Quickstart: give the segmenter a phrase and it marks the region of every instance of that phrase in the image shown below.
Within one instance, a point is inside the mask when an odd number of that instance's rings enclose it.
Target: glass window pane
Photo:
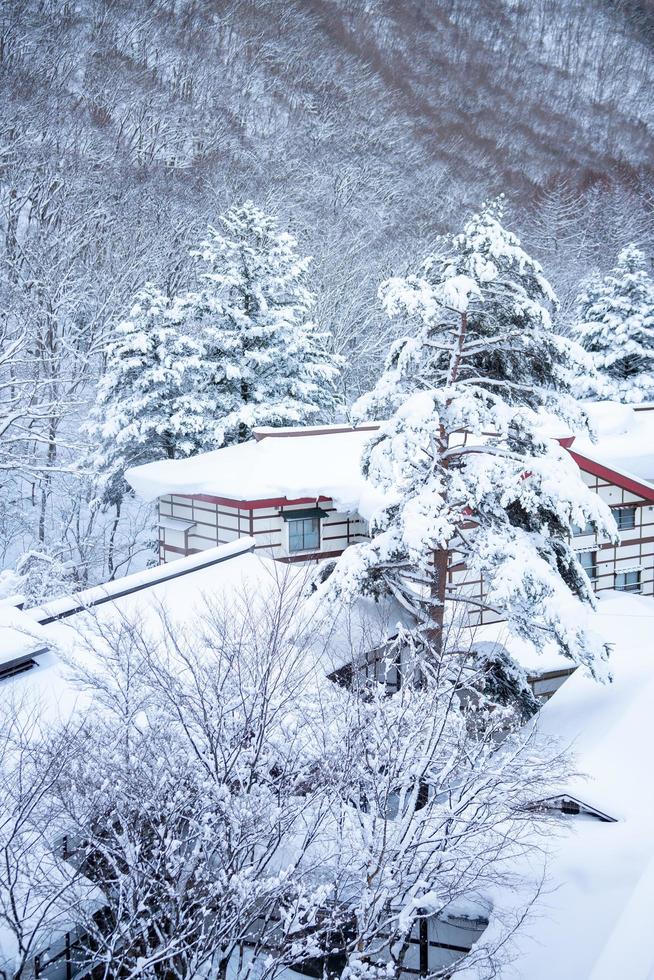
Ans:
[[[586,573],[590,578],[594,578],[596,573],[596,552],[580,552],[577,556],[579,562]]]
[[[640,592],[640,571],[635,570],[629,572],[616,574],[615,585],[616,590],[631,592]]]
[[[294,520],[288,522],[289,545],[289,551],[294,552],[312,550],[318,550],[320,546],[320,525],[319,518],[302,519]]]
[[[303,549],[302,522],[300,521],[289,522],[289,551],[299,551]]]
[[[302,522],[304,525],[304,545],[305,549],[315,549],[319,548],[320,539],[319,532],[319,521],[316,517]]]
[[[619,508],[614,510],[614,514],[616,521],[619,530],[633,529],[636,525],[636,507],[627,507],[625,508]]]

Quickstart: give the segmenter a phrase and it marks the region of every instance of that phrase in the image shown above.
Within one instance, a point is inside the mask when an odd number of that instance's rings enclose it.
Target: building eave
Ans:
[[[621,488],[637,495],[650,502],[654,502],[654,485],[646,481],[641,480],[631,475],[616,469],[571,449],[567,449],[581,470],[614,484]]]

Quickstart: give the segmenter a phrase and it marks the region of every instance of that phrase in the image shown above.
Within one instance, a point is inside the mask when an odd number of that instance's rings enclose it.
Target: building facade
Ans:
[[[320,493],[311,497],[268,496],[230,497],[205,493],[166,493],[158,498],[159,528],[159,561],[166,562],[245,537],[254,538],[256,551],[283,562],[315,562],[340,555],[347,547],[367,539],[367,523],[358,513],[338,506],[332,496]],[[597,594],[613,589],[654,596],[654,484],[631,475],[576,450],[570,438],[563,443],[579,466],[584,482],[611,507],[619,530],[620,544],[598,538],[590,528],[575,528],[574,546]],[[473,577],[454,556],[449,575],[453,584],[465,584],[473,599],[484,601],[484,581]],[[271,441],[291,443],[300,461],[308,441],[315,437],[309,434],[300,438],[284,439],[283,430]],[[486,611],[478,620],[488,624],[498,617]],[[333,434],[341,439],[334,446],[342,445],[343,429]]]

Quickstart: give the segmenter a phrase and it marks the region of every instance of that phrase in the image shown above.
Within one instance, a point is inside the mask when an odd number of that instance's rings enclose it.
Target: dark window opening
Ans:
[[[616,522],[618,530],[623,530],[634,529],[636,526],[636,506],[612,508],[612,512]]]

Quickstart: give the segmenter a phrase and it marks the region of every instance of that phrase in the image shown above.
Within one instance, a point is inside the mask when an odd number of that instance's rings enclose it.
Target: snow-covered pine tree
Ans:
[[[462,234],[440,240],[440,250],[423,264],[419,274],[386,282],[380,292],[389,313],[409,316],[416,333],[394,344],[377,387],[355,406],[356,417],[388,417],[364,454],[364,472],[371,482],[386,493],[388,502],[371,520],[370,541],[351,547],[323,574],[320,589],[333,598],[353,598],[361,594],[392,594],[414,614],[418,628],[438,657],[446,645],[446,624],[469,622],[470,612],[492,611],[506,619],[511,630],[541,646],[552,639],[566,656],[598,673],[605,647],[586,630],[583,604],[593,604],[592,589],[570,546],[571,523],[589,523],[606,535],[616,533],[608,508],[583,485],[574,462],[556,441],[541,436],[542,406],[569,420],[580,414],[565,390],[575,366],[576,344],[554,335],[550,311],[556,299],[538,264],[525,253],[516,237],[502,227],[502,203],[496,200],[467,222]],[[467,583],[483,579],[483,597]],[[510,664],[501,664],[505,683],[510,680]]]
[[[92,473],[93,507],[116,507],[108,548],[109,572],[113,572],[114,541],[124,496],[130,490],[124,479],[124,471],[129,467],[162,458],[186,457],[206,446],[211,432],[214,440],[212,449],[220,445],[222,434],[220,427],[203,416],[203,406],[194,393],[200,382],[203,361],[201,347],[181,330],[170,300],[159,288],[149,283],[138,294],[128,317],[118,324],[106,348],[106,370],[98,386],[96,401],[87,427],[92,447],[87,461]]]
[[[187,456],[198,449],[198,431],[206,432],[207,422],[194,411],[193,390],[200,375],[202,360],[201,348],[181,331],[168,297],[154,285],[148,284],[138,294],[128,317],[118,324],[106,348],[106,370],[100,382],[88,432],[96,445],[91,460],[99,501],[103,504],[115,504],[127,489],[122,475],[128,467],[164,457],[170,458]],[[220,437],[220,429],[214,425],[216,443]]]
[[[277,221],[249,202],[231,208],[221,219],[222,229],[208,228],[208,237],[193,254],[205,263],[198,290],[180,296],[176,309],[189,331],[201,341],[205,352],[205,380],[200,398],[209,427],[208,445],[213,446],[213,421],[220,421],[226,444],[247,440],[254,426],[276,426],[333,421],[338,403],[336,388],[343,359],[329,352],[329,336],[320,332],[310,318],[314,297],[305,282],[310,259],[298,256],[296,239],[279,229]]]
[[[632,243],[620,251],[616,265],[607,276],[591,281],[577,299],[577,337],[585,349],[591,354],[598,379],[585,379],[583,391],[587,396],[606,396],[628,402],[638,402],[654,398],[654,283],[648,271],[646,256]]]

